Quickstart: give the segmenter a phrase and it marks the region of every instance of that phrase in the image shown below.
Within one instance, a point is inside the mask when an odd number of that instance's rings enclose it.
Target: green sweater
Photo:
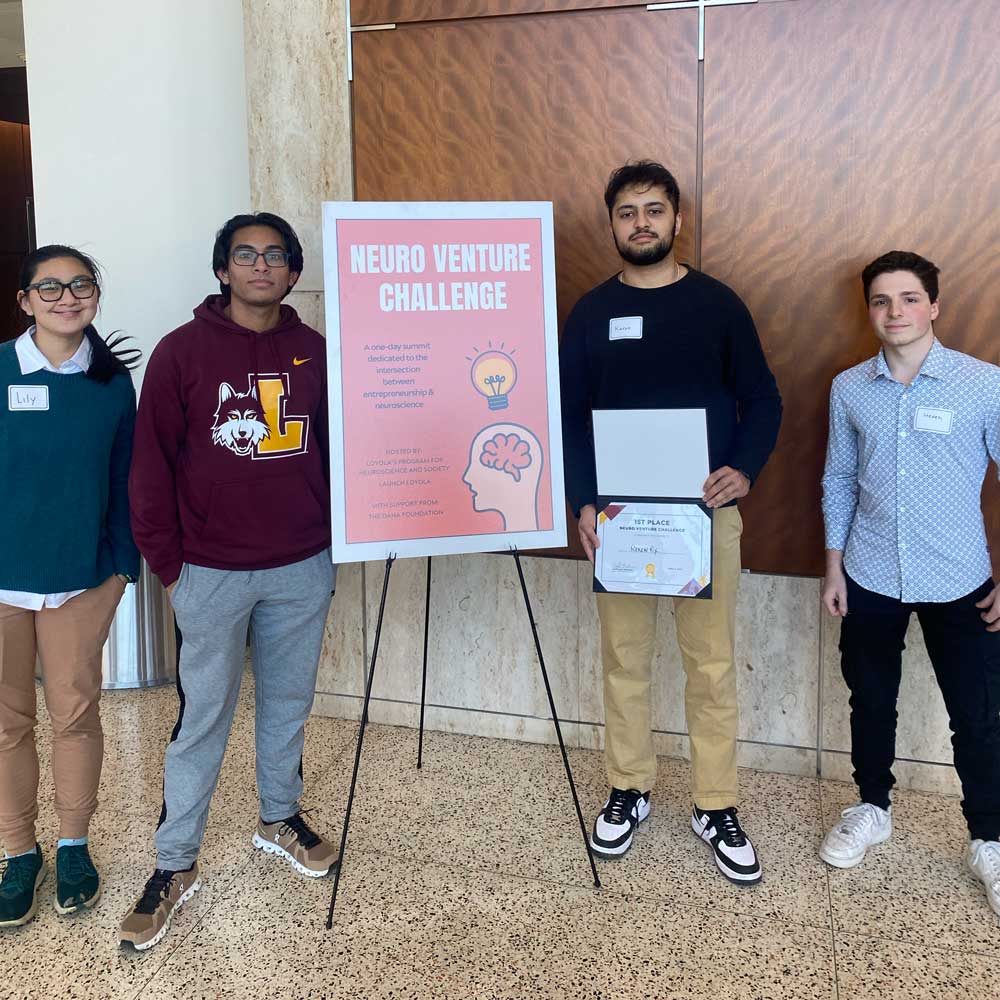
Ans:
[[[140,558],[131,534],[127,488],[136,404],[131,378],[120,373],[104,386],[80,374],[66,375],[41,370],[22,376],[13,341],[0,345],[0,537],[0,589],[44,594],[86,589],[97,586],[114,573],[138,576]]]

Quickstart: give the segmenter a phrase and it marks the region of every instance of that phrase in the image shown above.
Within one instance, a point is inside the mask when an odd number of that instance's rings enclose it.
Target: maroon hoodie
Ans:
[[[166,336],[153,351],[146,369],[137,418],[129,486],[133,536],[151,568],[167,586],[177,580],[183,562],[224,570],[250,570],[282,566],[310,557],[330,545],[329,474],[325,342],[321,335],[301,322],[293,307],[281,305],[279,325],[263,334],[247,330],[225,317],[223,297],[215,294],[194,310],[194,319]]]

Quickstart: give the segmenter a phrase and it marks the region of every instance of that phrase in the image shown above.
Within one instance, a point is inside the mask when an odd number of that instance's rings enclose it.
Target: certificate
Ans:
[[[594,569],[594,591],[643,594],[710,599],[712,588],[712,512],[705,505],[694,500],[662,501],[639,501],[623,500],[598,503],[597,533],[600,544],[596,551]]]

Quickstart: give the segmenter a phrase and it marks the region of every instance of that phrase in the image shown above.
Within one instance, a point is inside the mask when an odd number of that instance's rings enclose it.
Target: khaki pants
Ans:
[[[694,802],[703,809],[723,808],[737,804],[736,744],[738,721],[736,669],[733,656],[736,600],[740,573],[740,538],[743,524],[736,506],[714,511],[713,564],[713,597],[709,600],[674,598],[674,605],[679,646],[686,675],[685,702],[692,768]],[[612,787],[648,791],[655,784],[656,762],[652,739],[650,689],[658,604],[656,596],[598,593],[597,602],[601,622],[606,730],[606,764]]]
[[[39,766],[34,735],[36,723],[35,661],[41,659],[45,699],[52,726],[52,767],[60,838],[85,837],[95,809],[103,757],[103,735],[98,708],[102,678],[102,650],[125,585],[114,575],[100,585],[73,598],[58,609],[44,608],[37,612],[0,604],[0,841],[11,856],[35,847]]]

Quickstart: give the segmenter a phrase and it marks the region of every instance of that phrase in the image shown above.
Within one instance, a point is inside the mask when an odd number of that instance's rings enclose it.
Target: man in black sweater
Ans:
[[[706,409],[711,473],[705,483],[703,501],[714,510],[712,599],[674,598],[678,640],[686,676],[685,702],[693,777],[692,830],[712,848],[719,871],[737,885],[759,883],[762,866],[737,817],[737,681],[733,653],[742,523],[736,503],[748,493],[774,447],[781,418],[781,400],[748,310],[736,294],[720,282],[676,261],[672,244],[681,227],[678,186],[672,174],[658,163],[642,161],[624,166],[612,174],[604,196],[623,270],[579,299],[566,324],[560,354],[567,496],[578,519],[581,543],[592,562],[596,546],[596,478],[591,414],[593,409],[700,408]],[[591,845],[602,857],[617,858],[629,849],[638,826],[648,817],[656,764],[651,732],[650,687],[658,601],[654,595],[597,594],[602,633],[607,772],[612,791],[594,823]],[[649,441],[653,459],[668,442]]]

